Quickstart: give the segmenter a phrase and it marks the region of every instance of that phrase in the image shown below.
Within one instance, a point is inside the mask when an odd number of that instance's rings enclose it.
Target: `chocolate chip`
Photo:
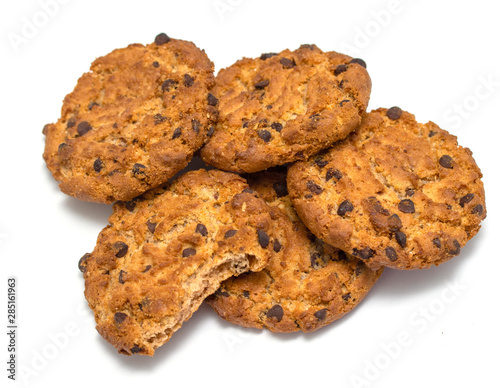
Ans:
[[[173,133],[172,139],[176,139],[179,138],[182,134],[182,129],[183,128],[179,127],[175,129]]]
[[[400,231],[396,231],[398,232],[395,232],[395,237],[398,244],[403,248],[405,248],[407,240],[407,237],[405,233]]]
[[[314,316],[320,321],[322,321],[326,319],[328,309],[321,309],[314,313]]]
[[[399,107],[395,106],[387,110],[386,116],[390,119],[393,120],[397,120],[401,117],[402,113],[402,111]]]
[[[463,207],[468,203],[474,198],[474,196],[473,192],[462,197],[459,201],[460,206]]]
[[[409,197],[412,197],[415,193],[415,191],[411,189],[407,189],[405,192],[405,195]]]
[[[228,297],[231,295],[226,291],[222,291],[221,290],[220,295],[224,297]]]
[[[342,294],[342,299],[345,301],[347,301],[352,298],[351,295],[351,293],[347,293],[343,295]]]
[[[273,188],[277,195],[279,199],[280,198],[285,196],[289,194],[288,193],[286,182],[282,182],[281,181],[273,183]]]
[[[279,253],[282,247],[282,246],[278,240],[274,240],[273,247],[274,252]]]
[[[371,196],[367,198],[366,203],[368,203],[372,209],[376,211],[376,212],[386,216],[389,216],[390,212],[382,206],[381,202],[375,197],[373,196]]]
[[[154,234],[157,224],[157,223],[152,222],[148,221],[147,220],[146,224],[149,231]]]
[[[268,81],[270,80],[263,80],[258,82],[254,85],[254,87],[259,90],[261,90],[268,86],[270,82]]]
[[[211,93],[209,93],[207,97],[207,99],[208,105],[212,106],[216,106],[217,105],[219,100]]]
[[[355,269],[355,275],[356,277],[360,275],[364,270],[366,267],[364,263],[360,261],[357,262]]]
[[[154,115],[154,124],[157,125],[158,125],[166,121],[167,119],[167,117],[165,117],[158,113]]]
[[[170,89],[175,88],[177,88],[178,82],[172,79],[167,79],[167,80],[163,82],[162,87],[162,91],[170,91]]]
[[[277,322],[279,322],[282,320],[284,312],[282,307],[279,305],[275,305],[268,310],[267,315],[266,313],[267,318],[276,318]]]
[[[386,255],[389,259],[392,262],[396,261],[398,257],[395,249],[391,247],[387,247],[385,250],[385,253]]]
[[[120,270],[119,276],[118,279],[119,283],[124,284],[123,275],[123,274],[127,274],[128,273],[123,270]]]
[[[339,170],[335,169],[328,169],[325,178],[325,180],[328,181],[334,177],[338,180],[340,180],[343,176],[343,175]]]
[[[348,65],[342,64],[338,66],[337,66],[334,72],[335,76],[337,76],[346,71],[347,71],[348,67],[346,66]]]
[[[275,122],[271,124],[271,128],[277,131],[277,132],[281,132],[283,128],[283,125],[277,122]]]
[[[448,155],[443,155],[439,160],[439,164],[443,167],[448,169],[452,169],[453,167],[453,159]]]
[[[155,41],[154,42],[158,45],[162,45],[167,43],[171,40],[170,39],[165,33],[160,33],[155,37]]]
[[[205,225],[198,223],[196,227],[195,232],[200,234],[204,237],[206,237],[208,235],[208,231]]]
[[[152,267],[151,265],[147,265],[143,271],[141,272],[144,273],[145,273],[149,271]]]
[[[367,260],[371,258],[375,253],[376,252],[367,247],[366,247],[362,249],[354,248],[352,254],[352,255],[360,258],[364,260]]]
[[[76,121],[75,118],[71,117],[72,118],[68,119],[66,127],[69,128],[71,128],[75,126],[76,125]]]
[[[116,323],[116,324],[120,324],[125,321],[125,320],[128,316],[128,315],[122,312],[118,312],[114,314],[114,319]]]
[[[396,214],[392,214],[388,219],[388,226],[390,231],[392,232],[396,232],[403,227],[400,217]]]
[[[194,78],[188,74],[184,74],[184,85],[187,87],[191,87],[194,83]]]
[[[347,199],[340,204],[338,208],[337,213],[339,216],[343,216],[347,213],[352,211],[354,207],[353,206]]]
[[[250,292],[246,290],[243,291],[243,295],[245,298],[249,298],[250,294]]]
[[[229,230],[225,233],[224,238],[225,239],[233,237],[237,232],[238,231],[234,229],[230,229],[232,230]]]
[[[343,100],[339,103],[340,107],[343,107],[344,104],[349,102],[351,101],[346,99],[344,100]]]
[[[87,266],[87,259],[91,256],[89,253],[85,253],[79,260],[78,265],[79,270],[83,273],[85,273]]]
[[[89,102],[88,109],[88,110],[92,110],[93,107],[97,105],[98,106],[99,104],[95,102],[91,102],[90,104]]]
[[[317,159],[316,158],[315,163],[319,168],[322,168],[326,166],[329,162],[323,159]]]
[[[398,208],[401,212],[406,213],[414,213],[415,211],[415,207],[413,202],[409,199],[404,199],[398,204]]]
[[[144,350],[137,345],[133,345],[135,346],[130,349],[130,350],[132,354],[136,354],[142,352],[140,351]]]
[[[317,265],[317,261],[320,257],[321,255],[318,253],[316,252],[310,255],[310,262],[312,267],[315,267]]]
[[[154,66],[152,67],[158,68],[159,66],[159,62],[158,61],[154,61],[152,65]]]
[[[320,195],[323,191],[323,189],[317,184],[312,181],[308,181],[306,184],[307,188],[314,194]]]
[[[346,253],[343,251],[338,251],[337,256],[338,257],[334,260],[332,257],[332,261],[348,261],[348,259]]]
[[[433,245],[438,248],[441,248],[441,242],[439,238],[436,238],[432,240]]]
[[[428,137],[432,137],[436,135],[438,133],[436,132],[431,130],[428,135]]]
[[[115,254],[115,255],[117,258],[121,258],[125,256],[127,254],[128,250],[128,246],[126,243],[119,241],[118,241],[113,244],[113,247],[116,253]]]
[[[268,245],[270,241],[269,235],[263,230],[262,229],[258,229],[257,231],[258,239],[259,243],[262,248],[266,248]]]
[[[255,194],[255,191],[249,188],[247,188],[243,190],[242,193]]]
[[[96,171],[98,173],[102,170],[103,166],[103,164],[102,160],[98,157],[94,162],[93,167],[94,171]]]
[[[182,257],[186,257],[185,258],[192,256],[196,254],[196,250],[193,248],[187,248],[182,251]]]
[[[247,122],[246,120],[242,125],[243,128],[247,128],[249,124],[248,120]]]
[[[358,58],[354,58],[349,62],[352,64],[358,64],[365,68],[367,67],[366,62],[362,59]]]
[[[200,130],[201,126],[200,122],[198,120],[194,119],[192,121],[192,128],[194,132],[198,134]]]
[[[461,247],[460,243],[456,240],[453,240],[452,245],[453,243],[453,249],[450,249],[448,252],[449,254],[454,255],[458,255],[460,252]]]
[[[292,59],[285,58],[281,58],[280,62],[283,66],[285,68],[289,69],[295,67],[296,65],[295,61]]]
[[[215,130],[215,127],[214,126],[210,126],[207,133],[207,136],[210,137],[212,136]]]
[[[277,55],[277,53],[263,53],[260,57],[261,60],[265,60],[272,57]]]
[[[314,50],[316,47],[316,45],[312,44],[301,44],[299,48],[300,49],[305,49]]]
[[[266,109],[269,110],[273,108],[273,106],[269,104],[269,105],[266,106]]]
[[[134,211],[134,210],[136,206],[136,199],[135,199],[128,201],[124,202],[124,204],[125,208],[131,212]]]
[[[83,136],[84,135],[91,130],[92,130],[92,126],[86,121],[82,121],[84,122],[79,123],[77,127],[77,132],[79,136]]]
[[[267,143],[268,142],[271,140],[272,136],[270,132],[266,130],[258,130],[258,136]]]
[[[482,216],[484,209],[482,205],[480,204],[478,204],[472,209],[471,213],[473,214],[477,214],[478,216]]]
[[[145,174],[145,172],[146,166],[139,163],[135,163],[132,168],[132,172],[134,175]]]

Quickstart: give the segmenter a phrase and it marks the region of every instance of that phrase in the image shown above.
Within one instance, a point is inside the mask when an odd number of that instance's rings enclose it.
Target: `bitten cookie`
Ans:
[[[247,182],[237,175],[216,170],[187,172],[166,189],[160,188],[149,191],[132,201],[116,203],[108,225],[99,235],[95,249],[80,260],[79,267],[84,273],[86,298],[95,315],[97,331],[122,354],[134,354],[153,355],[155,349],[165,343],[198,308],[205,298],[216,291],[223,280],[249,270],[254,271],[262,270],[274,253],[273,248],[275,222],[272,209],[261,199],[247,192]]]
[[[370,269],[361,261],[324,243],[309,232],[300,220],[294,210],[286,190],[286,173],[272,172],[262,172],[248,177],[250,187],[263,197],[269,205],[280,209],[280,228],[272,245],[275,255],[263,271],[243,274],[226,280],[215,294],[209,297],[207,301],[221,317],[233,323],[247,327],[266,328],[275,332],[313,331],[334,321],[353,309],[364,297],[372,287],[383,270],[374,271]]]
[[[74,90],[64,98],[60,119],[54,124],[45,125],[43,132],[46,136],[44,158],[55,179],[60,182],[60,189],[65,193],[83,200],[104,203],[111,203],[117,200],[129,200],[151,188],[164,183],[188,164],[193,154],[204,142],[217,113],[211,89],[214,83],[213,65],[204,52],[190,42],[170,38],[164,34],[159,34],[154,43],[147,45],[133,44],[97,59],[92,63],[90,71],[80,78]]]
[[[364,61],[334,52],[323,52],[314,45],[303,45],[295,51],[285,50],[278,54],[265,54],[255,59],[244,58],[226,69],[222,69],[217,76],[213,94],[218,98],[220,115],[213,135],[200,153],[206,163],[227,171],[240,172],[255,172],[294,161],[304,159],[344,138],[359,125],[368,103],[372,84]]]
[[[456,137],[441,129],[435,123],[419,124],[413,116],[397,107],[389,109],[379,109],[366,115],[359,129],[345,140],[328,150],[313,157],[308,161],[295,163],[288,171],[288,187],[292,201],[300,217],[316,236],[333,245],[360,258],[371,268],[383,266],[399,269],[425,268],[442,263],[459,254],[461,249],[479,230],[481,221],[486,217],[485,198],[481,172],[473,159],[471,151],[458,145]]]

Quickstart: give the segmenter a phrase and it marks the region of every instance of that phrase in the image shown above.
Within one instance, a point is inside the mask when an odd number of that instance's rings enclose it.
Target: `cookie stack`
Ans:
[[[366,112],[372,85],[364,61],[333,52],[324,52],[314,45],[303,45],[297,50],[263,54],[258,58],[240,60],[214,77],[214,66],[205,53],[190,42],[172,39],[162,32],[150,45],[134,44],[97,59],[64,101],[59,121],[45,126],[45,162],[64,193],[86,201],[114,204],[109,223],[100,233],[94,251],[81,257],[78,265],[85,277],[85,296],[95,315],[98,332],[121,353],[152,355],[206,300],[224,320],[247,327],[266,328],[274,332],[313,331],[336,320],[354,308],[375,284],[384,267],[406,270],[436,266],[459,254],[462,247],[477,233],[486,214],[482,176],[469,149],[458,146],[456,138],[433,123],[419,124],[412,115],[396,107]],[[184,172],[197,150],[206,164],[215,168]]]

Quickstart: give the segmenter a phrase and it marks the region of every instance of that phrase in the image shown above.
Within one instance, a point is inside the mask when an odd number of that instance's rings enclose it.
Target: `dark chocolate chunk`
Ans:
[[[449,254],[454,255],[458,255],[460,252],[461,247],[460,243],[456,240],[453,240],[452,245],[453,243],[453,249],[450,249],[448,252]]]
[[[441,248],[441,242],[439,238],[436,238],[432,240],[433,245],[438,248]]]
[[[312,181],[308,181],[306,184],[308,189],[314,194],[320,195],[323,191],[322,187]]]
[[[84,135],[91,130],[92,130],[92,126],[86,121],[82,121],[84,122],[79,123],[77,127],[77,132],[79,136],[83,136]]]
[[[167,80],[163,82],[162,86],[162,90],[165,91],[169,91],[173,88],[177,88],[178,82],[172,79],[167,79]]]
[[[268,81],[270,80],[263,80],[258,82],[254,85],[254,87],[259,90],[261,90],[268,86],[270,82]]]
[[[392,247],[388,247],[385,249],[385,253],[389,260],[393,262],[397,260],[398,257],[397,256],[396,250]]]
[[[388,219],[388,226],[390,231],[392,232],[396,232],[403,227],[400,217],[396,214],[392,214]]]
[[[164,33],[160,33],[155,37],[155,41],[154,42],[158,45],[162,45],[167,43],[170,41],[170,37],[169,37]]]
[[[453,159],[448,155],[442,155],[439,160],[439,164],[443,167],[448,169],[452,169],[453,167]]]
[[[126,282],[123,279],[123,275],[126,274],[127,274],[127,272],[123,270],[120,270],[118,279],[119,283],[123,284]]]
[[[152,222],[148,221],[147,220],[146,224],[149,231],[154,234],[157,224],[157,223]]]
[[[335,76],[337,76],[346,71],[347,71],[348,68],[346,64],[342,64],[338,66],[337,66],[335,70],[334,71]]]
[[[194,78],[188,74],[184,74],[184,85],[187,87],[191,87],[194,83]]]
[[[415,193],[415,191],[411,189],[407,189],[405,192],[405,195],[409,197],[412,197]]]
[[[192,256],[196,254],[196,250],[193,248],[187,248],[182,251],[182,257],[186,257],[185,258]]]
[[[152,267],[151,265],[147,265],[143,271],[141,272],[144,273],[150,270]]]
[[[364,270],[366,267],[364,263],[360,261],[357,262],[355,269],[355,276],[359,276]]]
[[[207,133],[207,136],[210,137],[212,136],[215,130],[215,127],[214,126],[210,126]]]
[[[128,315],[122,312],[118,312],[114,314],[114,320],[116,324],[120,324],[125,321],[125,320],[128,316]]]
[[[314,313],[314,316],[320,321],[321,321],[325,320],[327,315],[328,309],[321,309]]]
[[[345,301],[347,301],[352,298],[350,291],[349,293],[347,293],[343,295],[342,294],[342,299]]]
[[[159,66],[159,62],[158,61],[154,61],[152,65],[154,66],[152,67],[158,68]]]
[[[328,169],[325,178],[325,180],[328,181],[334,177],[338,180],[340,180],[343,176],[343,175],[339,170],[330,168],[332,169]]]
[[[272,136],[270,132],[266,130],[258,130],[258,136],[267,143],[268,142],[271,140]]]
[[[407,237],[405,233],[400,231],[396,231],[398,232],[395,232],[395,237],[398,244],[403,248],[405,248],[407,240]]]
[[[134,175],[145,174],[145,172],[146,166],[139,163],[136,163],[133,165],[132,172]]]
[[[329,162],[320,158],[315,160],[315,164],[320,168],[322,168],[326,166]]]
[[[338,208],[337,213],[339,216],[343,216],[347,213],[352,211],[354,207],[353,206],[347,199],[340,204]]]
[[[472,193],[466,195],[461,198],[460,197],[459,203],[461,207],[463,207],[468,203],[474,198],[474,194]]]
[[[282,246],[278,240],[274,240],[273,247],[274,252],[279,253],[282,247]]]
[[[432,137],[436,135],[438,133],[436,132],[431,130],[428,135],[428,137]]]
[[[406,213],[414,213],[415,211],[415,207],[413,202],[409,199],[404,199],[398,204],[398,208],[401,212]]]
[[[471,213],[473,214],[477,214],[478,216],[482,216],[484,209],[482,205],[480,204],[478,204],[472,209]]]
[[[200,234],[204,237],[206,237],[208,235],[208,231],[205,225],[198,223],[196,227],[195,232]]]
[[[176,139],[179,138],[182,134],[182,129],[183,128],[179,127],[175,129],[173,133],[172,139]]]
[[[365,68],[367,67],[366,62],[362,59],[358,58],[354,58],[349,62],[352,64],[354,64],[355,63],[360,65]]]
[[[286,182],[278,181],[280,182],[277,182],[273,183],[273,188],[276,193],[276,195],[280,198],[285,196],[289,194],[288,193]]]
[[[209,93],[207,97],[207,99],[208,105],[215,106],[217,105],[219,100],[211,93]]]
[[[87,259],[91,256],[89,253],[85,253],[79,260],[78,265],[79,270],[83,273],[85,273],[87,266]]]
[[[115,251],[115,256],[118,258],[124,257],[127,254],[128,250],[128,246],[126,243],[119,241],[118,241],[113,244],[113,247]]]
[[[71,128],[75,126],[76,125],[76,121],[75,118],[71,117],[72,118],[68,119],[66,127],[69,128]]]
[[[277,55],[277,53],[263,53],[260,57],[261,60],[265,60],[272,57]]]
[[[281,132],[283,128],[283,125],[277,122],[275,122],[271,124],[271,128],[277,131],[277,132]]]
[[[230,238],[234,236],[237,232],[237,230],[233,229],[229,230],[224,234],[224,239]]]
[[[125,208],[131,212],[135,209],[137,201],[136,199],[132,199],[132,200],[124,202],[124,204]]]
[[[390,119],[393,120],[397,120],[401,117],[402,113],[402,111],[399,107],[395,106],[387,110],[386,116]]]
[[[366,247],[362,249],[354,248],[352,254],[352,255],[362,259],[365,260],[367,260],[371,258],[376,253],[373,250],[367,247]]]
[[[317,252],[316,252],[310,255],[310,262],[312,267],[315,267],[317,265],[317,261],[320,257],[321,255]]]
[[[279,322],[282,320],[284,312],[282,307],[279,305],[275,305],[268,310],[267,315],[266,313],[267,318],[276,318],[277,322]]]
[[[281,58],[280,62],[283,66],[285,68],[290,69],[296,66],[294,59],[282,58]]]
[[[167,119],[167,117],[165,117],[158,113],[154,115],[154,124],[157,125],[158,125],[166,121]]]
[[[103,166],[103,164],[102,160],[98,157],[94,162],[93,167],[94,171],[96,171],[98,173],[102,170]]]
[[[195,119],[193,119],[192,122],[192,128],[194,132],[198,134],[201,128],[201,125],[199,121]]]
[[[258,239],[259,243],[262,248],[266,248],[268,245],[270,241],[269,235],[263,230],[262,229],[258,229],[257,231]]]
[[[135,354],[140,353],[143,349],[138,346],[139,345],[134,345],[130,350],[132,354]]]
[[[243,291],[243,295],[245,298],[249,298],[250,294],[250,292],[246,290]]]

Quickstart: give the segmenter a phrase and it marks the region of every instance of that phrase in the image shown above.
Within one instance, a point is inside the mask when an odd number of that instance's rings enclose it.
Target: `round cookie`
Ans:
[[[226,280],[215,294],[209,297],[207,301],[221,317],[233,323],[247,327],[266,328],[274,332],[314,331],[338,319],[358,305],[374,284],[383,270],[374,271],[368,268],[362,261],[324,243],[309,232],[296,214],[286,191],[286,173],[274,172],[262,172],[249,177],[250,188],[255,190],[269,205],[280,209],[280,227],[272,248],[277,254],[273,256],[264,270],[260,272],[246,273]]]
[[[171,336],[198,308],[205,298],[216,291],[223,280],[249,270],[255,271],[262,270],[274,253],[270,241],[274,241],[276,212],[261,199],[248,192],[246,181],[237,175],[216,170],[197,170],[185,174],[173,182],[169,188],[156,188],[129,202],[117,202],[109,219],[109,225],[100,232],[94,252],[83,256],[78,265],[84,273],[86,298],[95,315],[97,331],[123,354],[134,354],[153,355],[155,349],[169,340]]]
[[[444,262],[459,254],[461,249],[479,230],[481,221],[486,217],[485,197],[481,173],[472,156],[471,151],[458,145],[456,137],[441,129],[435,123],[419,124],[413,116],[397,107],[389,109],[379,109],[365,115],[361,127],[346,139],[330,149],[303,162],[298,162],[289,168],[287,181],[292,201],[300,217],[315,235],[332,245],[362,259],[371,269],[383,266],[399,269],[427,268]]]
[[[251,59],[245,58],[218,73],[213,93],[219,101],[219,117],[213,136],[202,149],[201,156],[206,163],[224,170],[236,172],[256,172],[275,166],[306,158],[344,138],[359,125],[368,103],[371,89],[371,83],[364,61],[334,52],[323,52],[314,45],[303,45],[295,51],[285,50],[278,54],[264,54],[259,58]]]
[[[61,118],[54,124],[45,125],[43,132],[46,136],[44,158],[55,179],[60,182],[60,189],[67,194],[83,200],[104,203],[111,203],[117,200],[128,200],[165,182],[188,164],[194,152],[201,147],[217,114],[216,107],[217,103],[210,92],[214,84],[213,65],[205,53],[190,42],[170,38],[165,34],[159,34],[151,45],[133,44],[121,49],[117,49],[92,63],[90,70],[79,79],[74,90],[65,97],[61,112]]]

